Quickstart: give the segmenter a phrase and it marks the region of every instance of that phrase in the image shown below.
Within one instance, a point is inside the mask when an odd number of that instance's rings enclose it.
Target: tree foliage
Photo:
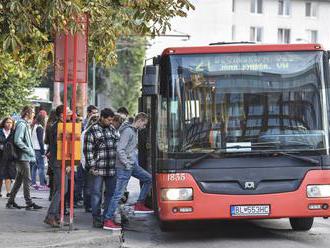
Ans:
[[[132,114],[137,112],[138,102],[137,100],[140,94],[142,69],[145,55],[145,45],[146,41],[145,38],[137,37],[127,37],[119,40],[117,47],[118,60],[116,65],[106,72],[106,77],[102,84],[106,84],[106,87],[100,85],[99,90],[107,95],[110,99],[112,107],[116,109],[124,105],[129,111]]]
[[[89,45],[90,55],[95,57],[98,62],[108,66],[116,63],[116,42],[121,37],[134,34],[141,36],[148,34],[154,35],[164,32],[170,28],[169,20],[175,16],[186,16],[185,11],[195,7],[187,0],[0,0],[0,54],[4,54],[0,62],[5,68],[9,68],[8,62],[22,65],[17,72],[28,76],[31,72],[34,78],[38,78],[53,61],[53,48],[54,34],[58,32],[69,32],[74,33],[84,28],[76,22],[77,18],[84,14],[89,15]],[[34,84],[34,79],[29,83],[23,83],[24,79],[5,77],[0,74],[0,86],[13,80],[21,80],[24,87],[31,88]],[[7,71],[4,72],[8,75],[15,76]],[[10,82],[11,88],[15,85]]]

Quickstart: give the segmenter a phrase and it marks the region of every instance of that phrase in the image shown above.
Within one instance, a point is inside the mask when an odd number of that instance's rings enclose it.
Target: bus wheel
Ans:
[[[162,232],[169,232],[174,230],[174,224],[173,222],[165,221],[159,221],[159,226]]]
[[[308,218],[290,218],[290,223],[293,230],[298,231],[307,231],[311,229],[313,225],[314,219],[315,218],[312,217]]]

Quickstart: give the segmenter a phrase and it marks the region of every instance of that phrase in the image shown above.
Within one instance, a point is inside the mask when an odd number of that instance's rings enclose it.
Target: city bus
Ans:
[[[140,160],[142,164],[150,165],[153,177],[153,206],[160,223],[160,227],[164,230],[181,221],[201,220],[227,220],[288,218],[293,230],[306,231],[312,228],[314,217],[329,218],[330,212],[329,106],[330,101],[329,88],[329,53],[318,44],[276,44],[272,45],[252,44],[217,44],[201,47],[178,47],[165,49],[161,55],[153,59],[153,64],[144,66],[140,110],[150,114],[150,124],[146,132],[140,137]]]

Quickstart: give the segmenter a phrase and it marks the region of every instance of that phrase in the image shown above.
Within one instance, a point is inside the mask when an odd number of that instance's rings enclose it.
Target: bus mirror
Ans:
[[[143,70],[142,87],[142,95],[146,95],[144,96],[151,95],[157,95],[158,93],[158,88],[159,70],[159,66],[150,65],[146,65]]]

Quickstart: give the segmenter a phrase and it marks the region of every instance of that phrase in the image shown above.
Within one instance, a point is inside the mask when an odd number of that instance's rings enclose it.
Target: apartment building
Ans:
[[[190,40],[177,38],[159,37],[149,42],[152,44],[147,51],[147,57],[149,58],[158,54],[166,47],[181,46],[186,46],[207,45],[212,42],[251,41],[262,43],[299,43],[314,42],[323,44],[328,49],[330,49],[330,0],[190,0],[196,7],[195,11],[190,11],[187,18],[176,18],[172,20],[172,33],[177,34],[190,34]]]

